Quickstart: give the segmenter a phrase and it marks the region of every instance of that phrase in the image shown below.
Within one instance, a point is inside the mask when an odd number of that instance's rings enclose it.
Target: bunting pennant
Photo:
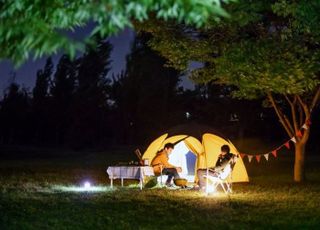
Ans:
[[[284,144],[287,148],[288,149],[290,149],[290,146],[289,141]]]
[[[311,123],[311,120],[309,119],[308,118],[305,124],[310,127]]]
[[[301,131],[299,130],[296,132],[296,136],[301,138],[303,136]]]
[[[243,159],[246,155],[247,154],[240,153],[240,157]]]
[[[269,154],[269,153],[265,154],[264,155],[265,158],[268,162]]]
[[[296,138],[294,137],[293,136],[290,140],[295,143],[296,143]]]
[[[261,157],[261,155],[256,155],[256,159],[259,164]]]
[[[248,155],[248,157],[249,163],[250,163],[253,157],[253,155]]]
[[[308,129],[308,125],[306,124],[305,124],[301,127],[306,130]]]
[[[275,158],[277,157],[277,150],[273,150],[272,153]]]

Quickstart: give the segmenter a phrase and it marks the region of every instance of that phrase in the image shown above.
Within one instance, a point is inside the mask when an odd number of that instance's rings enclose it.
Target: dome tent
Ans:
[[[195,175],[196,170],[202,168],[213,167],[220,153],[220,149],[222,145],[229,145],[231,152],[235,154],[239,154],[239,153],[233,144],[225,139],[219,136],[209,133],[204,133],[202,136],[202,144],[197,138],[185,134],[169,136],[169,133],[165,133],[156,139],[152,142],[144,153],[143,156],[144,159],[149,159],[149,163],[156,156],[157,152],[161,150],[166,143],[175,143],[175,148],[169,156],[169,162],[174,165],[178,166],[182,168],[182,177],[188,178],[189,181],[193,181],[196,180]],[[247,172],[243,162],[240,156],[233,170],[232,175],[232,182],[248,182],[249,180]]]

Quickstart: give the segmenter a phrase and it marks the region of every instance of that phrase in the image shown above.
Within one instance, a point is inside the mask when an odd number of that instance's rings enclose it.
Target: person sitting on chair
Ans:
[[[209,168],[208,172],[209,176],[218,177],[219,175],[228,164],[233,158],[233,157],[237,155],[230,153],[230,148],[228,145],[225,145],[221,146],[221,152],[219,156],[215,165],[215,167]],[[206,185],[206,181],[207,169],[198,169],[197,171],[197,175],[199,180],[198,185],[199,183],[199,188],[202,190],[204,190]]]
[[[154,170],[155,175],[160,175],[161,173],[168,176],[166,183],[167,186],[169,187],[173,186],[171,184],[172,178],[177,179],[181,178],[180,177],[178,173],[182,171],[181,167],[177,167],[173,165],[172,165],[168,162],[169,158],[169,156],[174,148],[174,144],[170,143],[165,144],[165,145],[163,150],[157,153],[157,154],[153,159],[151,163],[152,166]]]

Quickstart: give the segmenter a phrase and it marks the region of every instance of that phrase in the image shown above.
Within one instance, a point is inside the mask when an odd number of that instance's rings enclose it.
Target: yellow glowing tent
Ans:
[[[213,167],[220,153],[221,146],[225,144],[229,145],[231,152],[235,154],[239,154],[237,150],[231,142],[224,139],[218,136],[211,134],[207,133],[202,136],[202,143],[196,138],[191,136],[185,135],[177,135],[168,137],[168,132],[158,138],[152,142],[144,153],[143,156],[144,159],[149,159],[149,163],[155,157],[156,153],[162,149],[166,143],[174,143],[175,147],[172,153],[169,157],[169,162],[174,165],[182,167],[182,171],[183,177],[188,177],[188,181],[195,181],[196,169],[202,168]],[[249,180],[246,169],[243,162],[241,158],[239,158],[236,164],[232,174],[232,182],[248,182]]]

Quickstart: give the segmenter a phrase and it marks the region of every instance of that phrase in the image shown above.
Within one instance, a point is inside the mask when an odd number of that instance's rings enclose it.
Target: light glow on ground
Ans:
[[[206,193],[208,194],[217,193],[217,192],[215,188],[212,184],[208,184],[208,186],[206,188]]]
[[[86,181],[84,184],[84,188],[87,189],[89,189],[91,186],[90,182]]]
[[[108,186],[92,186],[88,187],[84,186],[68,186],[56,185],[51,188],[56,191],[69,192],[102,192],[111,191],[112,189]]]

